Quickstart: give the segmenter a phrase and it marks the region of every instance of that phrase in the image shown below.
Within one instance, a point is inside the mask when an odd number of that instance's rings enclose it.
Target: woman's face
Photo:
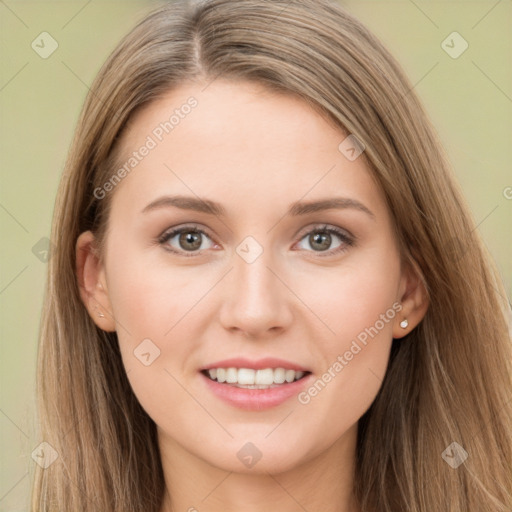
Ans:
[[[95,319],[103,329],[116,329],[127,375],[138,399],[158,428],[160,442],[169,455],[183,450],[209,464],[233,472],[283,471],[308,461],[333,447],[353,447],[357,422],[373,402],[384,378],[393,335],[400,336],[401,302],[407,286],[385,201],[356,145],[300,99],[271,92],[252,83],[216,80],[210,85],[183,85],[137,113],[123,137],[120,156],[125,173],[112,169],[113,180],[95,194],[113,194],[104,262],[97,275],[102,291],[96,296],[106,316]],[[257,390],[237,386],[252,382],[265,387]],[[204,369],[213,369],[212,375],[226,382],[213,381]]]

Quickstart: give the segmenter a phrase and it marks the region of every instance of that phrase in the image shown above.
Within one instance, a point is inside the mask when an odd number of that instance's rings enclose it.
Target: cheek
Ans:
[[[307,278],[308,282],[304,284],[304,290],[309,289],[318,290],[310,295],[312,308],[330,329],[331,333],[325,337],[330,348],[329,352],[348,349],[352,340],[359,339],[364,342],[365,336],[369,336],[368,331],[372,332],[372,337],[391,338],[393,320],[401,306],[397,302],[400,274],[399,256],[386,258],[371,254],[366,258],[360,258],[354,263],[349,263],[336,269],[330,269],[323,275],[317,275]]]
[[[140,252],[128,251],[117,259],[113,251],[108,272],[108,285],[110,301],[115,319],[120,349],[125,369],[133,389],[143,407],[149,412],[163,400],[171,409],[179,405],[180,388],[171,376],[177,373],[176,369],[187,360],[196,348],[195,343],[201,338],[190,328],[193,324],[190,320],[200,297],[204,294],[204,286],[200,286],[197,279],[192,279],[187,271],[165,268],[147,263]],[[164,389],[168,392],[159,395]]]
[[[118,259],[119,263],[109,267],[108,280],[109,295],[116,322],[119,345],[124,367],[131,386],[139,402],[149,416],[159,424],[172,425],[175,412],[181,410],[191,399],[180,384],[184,380],[180,374],[182,363],[187,360],[197,347],[193,343],[200,338],[191,327],[187,312],[192,309],[190,316],[193,317],[194,305],[205,291],[189,275],[177,269],[161,268],[157,265],[147,264],[141,253],[137,254],[133,251],[133,256],[124,256]],[[116,261],[112,252],[112,262]]]
[[[139,338],[154,337],[161,340],[165,338],[167,333],[199,302],[206,292],[214,283],[213,276],[204,275],[191,267],[187,268],[172,268],[168,265],[145,261],[142,254],[138,257],[125,257],[116,265],[111,265],[108,282],[109,294],[114,315],[121,331],[129,332],[134,341]]]
[[[398,256],[394,258],[376,258],[360,259],[357,265],[343,267],[339,272],[333,272],[325,279],[315,277],[316,289],[323,291],[310,295],[311,307],[328,327],[320,331],[322,336],[317,337],[317,348],[323,365],[311,386],[299,398],[299,402],[315,409],[320,415],[327,414],[326,421],[329,415],[336,413],[349,424],[361,416],[372,403],[380,387],[386,371],[392,339],[393,324],[401,308],[397,295],[400,273]],[[315,283],[304,283],[308,288]]]

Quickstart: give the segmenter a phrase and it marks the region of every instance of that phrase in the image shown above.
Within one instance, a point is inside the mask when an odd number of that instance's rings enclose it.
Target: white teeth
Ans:
[[[226,382],[229,383],[236,383],[237,381],[237,369],[235,368],[228,368],[226,371]]]
[[[253,369],[248,369],[242,368],[238,370],[237,381],[240,384],[247,385],[251,385],[255,383],[255,377],[256,371]]]
[[[232,367],[228,368],[219,368],[209,369],[208,373],[211,379],[223,383],[238,385],[240,387],[244,387],[258,389],[263,389],[275,385],[293,382],[303,377],[306,372],[280,368],[268,368],[256,370],[245,368],[237,368]]]
[[[272,368],[266,368],[268,369],[263,369],[257,370],[254,384],[262,385],[266,385],[269,386],[274,383],[274,372]]]
[[[282,368],[278,368],[274,370],[274,376],[273,376],[275,384],[281,384],[285,382],[285,378],[286,372],[287,371]],[[292,369],[290,371],[294,373]]]

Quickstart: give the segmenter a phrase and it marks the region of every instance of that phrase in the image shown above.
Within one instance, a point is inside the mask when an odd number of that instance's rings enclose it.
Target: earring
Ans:
[[[401,321],[399,325],[400,325],[401,328],[405,329],[407,328],[409,324],[407,319],[405,319]]]
[[[105,316],[97,307],[96,309],[97,315],[102,318],[106,317]]]

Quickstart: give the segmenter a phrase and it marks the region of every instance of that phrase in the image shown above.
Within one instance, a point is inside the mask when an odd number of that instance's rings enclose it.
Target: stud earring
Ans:
[[[405,329],[407,328],[409,324],[407,319],[405,319],[401,321],[399,325],[400,325],[401,328]]]
[[[102,318],[106,317],[105,316],[97,307],[96,309],[97,315]]]

